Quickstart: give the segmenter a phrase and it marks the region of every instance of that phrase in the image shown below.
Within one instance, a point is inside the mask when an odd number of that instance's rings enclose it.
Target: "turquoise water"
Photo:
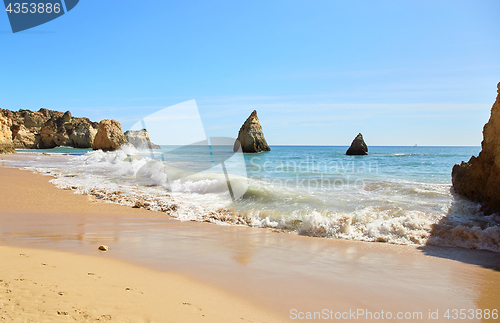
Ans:
[[[275,179],[294,177],[298,175],[302,178],[316,178],[323,173],[328,179],[346,178],[351,175],[351,179],[367,178],[381,179],[402,179],[435,183],[451,183],[451,168],[462,161],[468,161],[471,156],[479,154],[481,147],[453,147],[425,146],[410,147],[381,146],[371,147],[368,156],[348,156],[344,154],[348,146],[271,146],[273,151],[256,154],[245,154],[248,175],[255,178]],[[201,165],[205,166],[206,162],[211,160],[208,147],[198,146],[188,146],[180,152],[173,154],[168,153],[180,148],[179,146],[164,146],[161,150],[137,152],[138,156],[151,157],[161,160],[161,155],[167,155],[163,159],[172,164],[191,165],[197,169]],[[75,155],[82,155],[92,150],[63,147],[58,147],[53,149],[18,150],[25,152]],[[226,147],[220,150],[228,155],[232,155],[232,147]]]
[[[371,179],[375,180],[396,179],[427,182],[432,183],[451,183],[451,168],[462,161],[468,161],[472,155],[477,156],[482,148],[478,147],[370,147],[369,156],[348,156],[344,154],[348,147],[338,146],[330,147],[312,146],[273,146],[271,152],[267,152],[256,155],[250,154],[245,155],[248,167],[248,172],[257,176],[272,178],[284,178],[298,175],[302,178],[316,178],[323,173],[328,179],[346,178],[351,175],[351,179]]]
[[[405,244],[420,244],[431,243],[499,251],[498,215],[486,217],[479,212],[479,205],[455,195],[451,187],[451,170],[454,165],[478,155],[481,147],[369,147],[369,156],[346,156],[347,147],[301,146],[271,146],[272,151],[256,154],[233,154],[231,146],[162,146],[162,150],[140,151],[130,148],[108,153],[60,147],[55,149],[25,151],[26,158],[16,161],[12,166],[25,167],[56,177],[53,181],[57,186],[120,204],[143,207],[162,212],[181,220],[207,221],[222,224],[265,227],[312,236]]]

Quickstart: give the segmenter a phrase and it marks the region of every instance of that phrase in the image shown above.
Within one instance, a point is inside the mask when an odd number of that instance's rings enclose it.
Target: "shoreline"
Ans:
[[[99,255],[170,273],[179,273],[246,299],[266,311],[272,311],[285,320],[292,309],[311,311],[326,308],[345,310],[357,308],[391,311],[427,311],[433,308],[487,308],[499,303],[500,297],[494,290],[500,290],[500,261],[493,252],[426,246],[416,247],[308,237],[247,227],[225,226],[194,222],[180,222],[150,211],[90,200],[87,196],[77,195],[70,191],[58,189],[48,181],[48,177],[20,170],[0,167],[0,176],[10,184],[1,190],[2,202],[1,220],[4,228],[0,235],[1,245],[60,250],[87,255],[98,254],[97,247],[101,243],[110,246],[110,251]]]

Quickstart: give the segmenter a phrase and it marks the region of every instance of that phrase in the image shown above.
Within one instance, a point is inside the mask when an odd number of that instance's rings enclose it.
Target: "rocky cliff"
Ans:
[[[95,137],[93,145],[93,149],[96,150],[102,149],[104,151],[111,151],[119,149],[122,145],[128,143],[126,138],[121,128],[121,124],[114,120],[102,120],[99,124],[99,129]]]
[[[254,153],[264,151],[269,151],[271,150],[266,141],[259,120],[257,116],[257,112],[254,110],[242,126],[239,131],[238,137],[234,144],[233,152],[239,151],[240,145],[243,152],[248,153]]]
[[[351,145],[346,152],[346,155],[367,155],[368,149],[366,144],[361,133],[359,133],[352,142]]]
[[[483,128],[483,133],[482,150],[477,158],[472,156],[468,162],[463,162],[459,165],[454,166],[452,172],[452,181],[454,190],[458,193],[472,200],[482,203],[484,213],[500,212],[500,83],[497,84],[498,94],[495,102],[492,107],[490,119]]]
[[[0,116],[0,154],[4,154],[15,153],[15,151],[12,139],[12,133],[10,129],[11,125],[8,119],[1,115]]]
[[[22,110],[15,112],[8,110],[1,110],[0,115],[7,119],[9,124],[13,144],[14,148],[22,149],[45,148],[53,148],[59,146],[66,146],[78,148],[91,148],[97,131],[98,124],[89,120],[88,118],[73,118],[68,110],[66,113],[44,109],[40,109],[37,113],[27,110]]]
[[[148,131],[145,129],[144,129],[136,131],[132,130],[125,132],[125,136],[128,142],[134,146],[139,149],[160,149],[161,147],[151,142],[150,140]]]

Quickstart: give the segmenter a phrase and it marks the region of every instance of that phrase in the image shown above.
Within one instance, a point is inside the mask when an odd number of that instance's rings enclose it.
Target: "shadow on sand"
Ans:
[[[495,252],[489,251],[466,249],[461,248],[457,247],[443,247],[437,246],[427,245],[418,248],[420,251],[429,256],[443,258],[458,261],[469,264],[480,266],[484,268],[491,269],[496,271],[500,271],[500,254]]]

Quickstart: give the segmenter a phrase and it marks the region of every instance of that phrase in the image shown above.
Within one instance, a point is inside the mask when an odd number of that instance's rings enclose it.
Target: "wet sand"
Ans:
[[[110,204],[64,190],[59,190],[49,183],[50,178],[28,172],[0,167],[0,177],[5,184],[0,187],[0,245],[63,251],[99,257],[103,260],[116,259],[161,272],[185,276],[201,283],[200,290],[206,285],[246,300],[246,304],[258,307],[266,316],[269,311],[277,316],[270,321],[299,319],[301,313],[328,311],[330,319],[335,314],[362,310],[377,314],[391,312],[394,318],[386,320],[380,318],[375,321],[427,321],[430,313],[438,313],[441,322],[447,309],[500,309],[500,257],[498,253],[452,248],[403,246],[306,237],[264,229],[178,221],[167,218],[161,213]],[[422,313],[422,319],[393,320],[399,312]],[[96,250],[100,244],[107,244],[111,250],[102,254]],[[232,305],[220,304],[221,310]],[[482,321],[474,318],[467,322]],[[359,320],[368,321],[364,315]]]

